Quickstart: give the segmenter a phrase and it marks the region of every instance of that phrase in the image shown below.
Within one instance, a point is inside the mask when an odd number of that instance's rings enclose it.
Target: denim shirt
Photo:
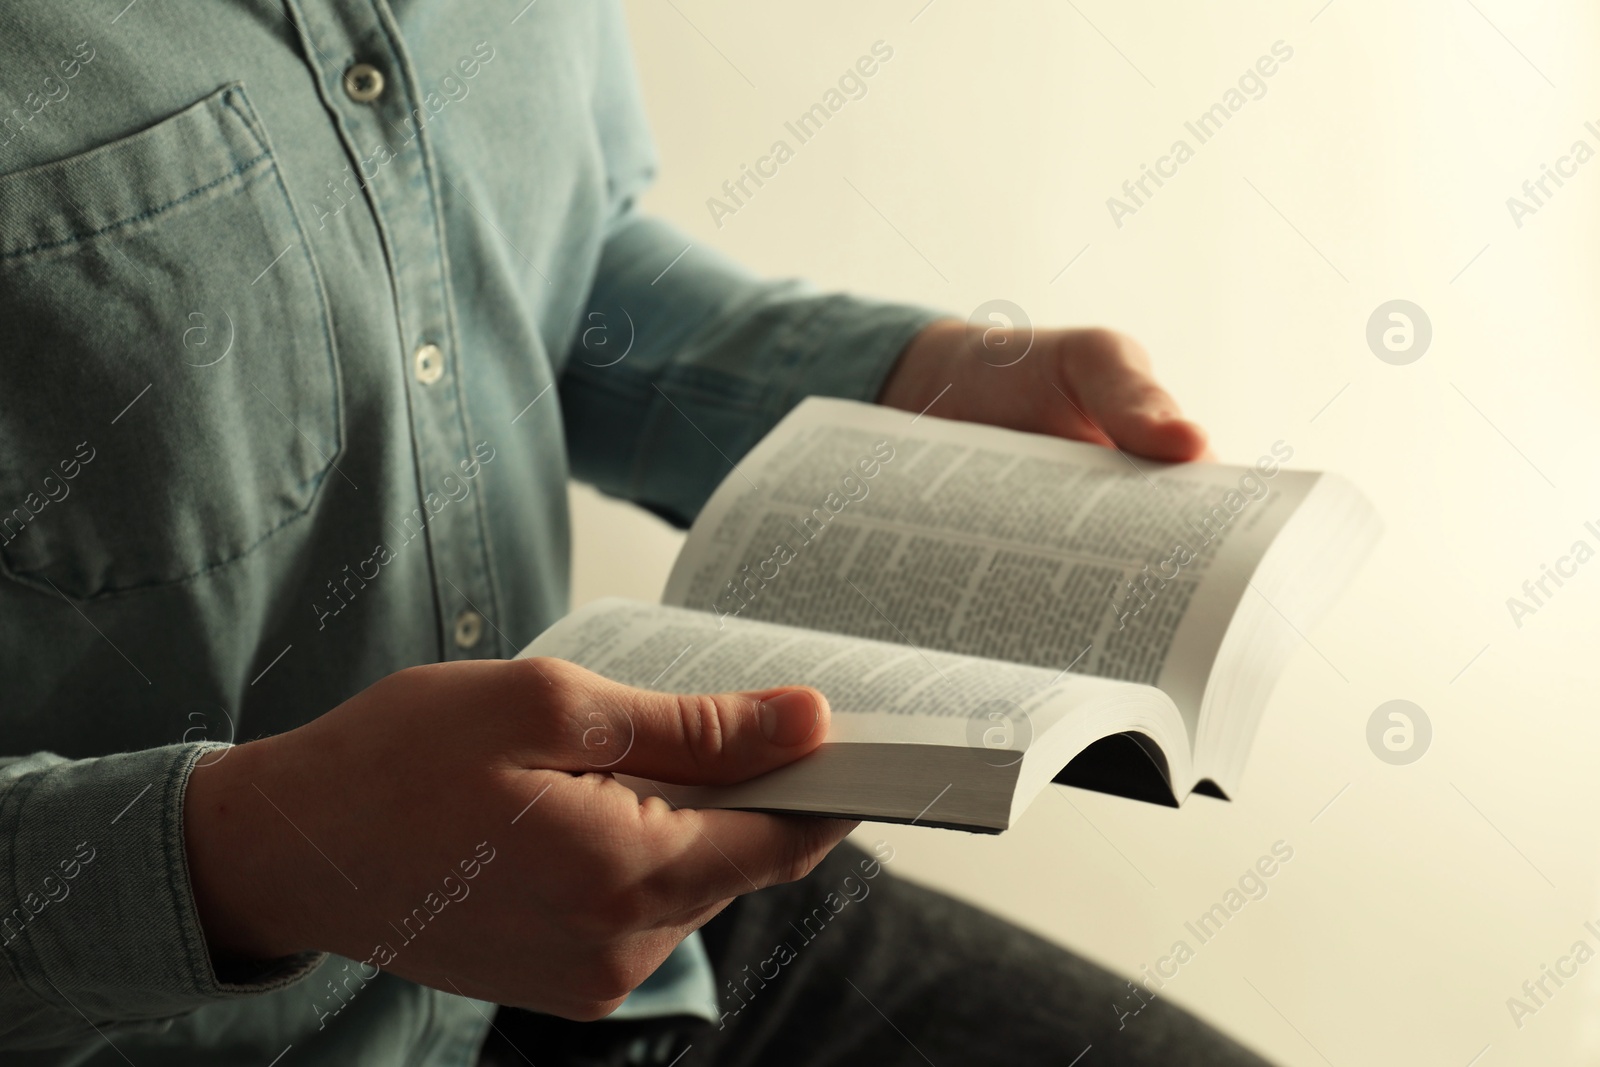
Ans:
[[[0,391],[0,1051],[6,1063],[125,1063],[455,1064],[472,1062],[494,1008],[380,973],[352,990],[347,962],[316,955],[218,975],[198,923],[185,862],[182,801],[190,768],[227,744],[298,727],[395,669],[430,661],[509,656],[567,610],[569,541],[565,486],[572,475],[685,524],[737,458],[806,393],[870,398],[928,312],[760,281],[632,207],[655,168],[618,4],[588,0],[254,0],[94,4],[9,0],[0,12],[0,297],[6,387]],[[622,1009],[627,1014],[716,1011],[705,951],[692,937]],[[537,847],[507,835],[498,850]]]

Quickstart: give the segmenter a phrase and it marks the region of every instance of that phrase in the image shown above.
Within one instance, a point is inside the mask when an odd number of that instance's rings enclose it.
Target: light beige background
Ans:
[[[1165,381],[1211,432],[1224,459],[1247,462],[1283,438],[1302,467],[1338,470],[1365,488],[1385,518],[1388,534],[1368,568],[1298,654],[1274,696],[1236,803],[1195,799],[1177,811],[1053,788],[1014,831],[993,839],[905,827],[863,827],[859,836],[895,844],[894,870],[975,901],[1128,975],[1156,960],[1277,839],[1290,843],[1295,857],[1167,986],[1168,994],[1284,1065],[1600,1063],[1600,961],[1589,963],[1518,1029],[1505,1001],[1573,945],[1600,911],[1595,889],[1600,728],[1595,690],[1600,559],[1582,569],[1518,629],[1505,602],[1581,537],[1600,548],[1600,479],[1594,467],[1598,159],[1516,227],[1505,201],[1581,138],[1600,150],[1600,97],[1593,72],[1600,18],[1592,3],[1499,0],[1232,2],[819,2],[778,6],[719,0],[630,0],[628,10],[664,172],[646,207],[759,269],[967,313],[994,296],[1017,301],[1038,324],[1110,324],[1146,342]],[[578,489],[575,603],[612,593],[655,600],[681,538],[649,516]],[[736,215],[715,226],[704,202],[757,157],[876,40],[893,46],[894,59]],[[1279,39],[1295,52],[1255,99],[1119,229],[1105,203],[1183,131]],[[1384,765],[1366,748],[1365,723],[1376,705],[1396,697],[1421,704],[1436,731],[1430,752],[1409,767]],[[1418,302],[1433,321],[1432,349],[1409,367],[1380,363],[1363,340],[1368,314],[1393,297]]]

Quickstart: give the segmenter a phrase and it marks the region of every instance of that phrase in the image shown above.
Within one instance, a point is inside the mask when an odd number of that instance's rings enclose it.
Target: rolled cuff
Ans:
[[[74,761],[40,753],[0,768],[0,880],[8,910],[0,914],[0,955],[9,970],[0,980],[0,1047],[42,1047],[116,1024],[163,1019],[185,1013],[212,1001],[250,996],[282,988],[308,975],[324,957],[310,954],[272,961],[220,978],[209,954],[190,885],[185,847],[183,802],[190,773],[200,759],[226,759],[229,745],[193,743]]]

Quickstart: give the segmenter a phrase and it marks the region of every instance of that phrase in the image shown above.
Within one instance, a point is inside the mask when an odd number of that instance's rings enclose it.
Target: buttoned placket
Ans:
[[[413,508],[383,518],[390,546],[397,554],[425,547],[431,568],[442,659],[515,654],[491,629],[495,606],[489,536],[476,476],[482,472],[483,455],[506,444],[473,432],[464,389],[443,231],[439,175],[428,124],[431,118],[391,13],[381,0],[290,0],[306,54],[326,106],[333,113],[355,182],[363,191],[384,240],[400,334],[407,346],[395,358],[403,370],[417,479],[417,497]]]

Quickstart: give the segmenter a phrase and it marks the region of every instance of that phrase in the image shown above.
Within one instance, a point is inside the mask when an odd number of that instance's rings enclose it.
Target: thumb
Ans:
[[[825,696],[810,687],[779,687],[767,690],[709,695],[655,692],[612,683],[596,694],[590,719],[595,723],[583,741],[586,749],[609,764],[594,768],[682,784],[727,784],[751,778],[791,762],[819,747],[827,733],[830,713]],[[607,733],[604,737],[597,727],[603,718]]]

